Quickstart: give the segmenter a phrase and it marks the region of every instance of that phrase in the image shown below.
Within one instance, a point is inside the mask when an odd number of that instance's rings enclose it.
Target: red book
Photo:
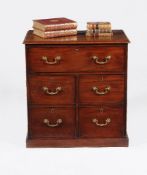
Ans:
[[[55,37],[68,36],[77,35],[77,30],[75,29],[66,30],[62,30],[56,31],[58,30],[54,31],[46,31],[44,32],[40,30],[35,29],[33,32],[33,34],[34,34],[43,38],[51,38]]]
[[[65,18],[61,17],[63,18],[57,18],[43,19],[33,20],[33,28],[36,29],[44,31],[50,31],[61,30],[72,29],[76,29],[77,27],[77,22],[74,21],[70,19]]]

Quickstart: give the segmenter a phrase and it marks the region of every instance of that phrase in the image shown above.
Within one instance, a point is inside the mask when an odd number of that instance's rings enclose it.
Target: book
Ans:
[[[33,29],[33,34],[34,34],[40,37],[45,38],[62,37],[60,36],[70,36],[77,35],[77,29],[64,30],[60,30],[56,31],[57,30],[53,31],[46,31],[46,32],[39,30],[35,29],[34,31]]]
[[[111,23],[109,22],[87,22],[87,27],[86,36],[92,36],[96,37],[94,36],[105,37],[110,37],[114,34],[113,33],[111,29]]]
[[[33,20],[33,28],[36,29],[44,31],[50,31],[61,30],[72,29],[76,29],[77,27],[77,22],[67,18],[63,18],[64,17],[60,18],[56,18],[44,19],[39,19]]]
[[[113,34],[113,32],[103,32],[103,33],[92,31],[86,31],[86,36],[91,36],[89,37],[94,36],[108,37],[111,37]]]
[[[111,28],[111,23],[109,22],[87,22],[87,29],[90,30],[109,30],[110,32]]]

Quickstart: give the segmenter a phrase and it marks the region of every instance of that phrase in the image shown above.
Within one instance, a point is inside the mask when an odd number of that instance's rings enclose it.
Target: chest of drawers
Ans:
[[[84,31],[79,31],[77,36],[47,39],[43,39],[32,34],[32,31],[28,31],[24,41],[26,53],[27,90],[28,118],[28,133],[26,143],[28,147],[72,147],[121,146],[128,146],[128,139],[126,129],[127,122],[126,118],[127,104],[127,51],[129,41],[125,34],[122,30],[113,30],[113,38],[100,38],[86,37]]]

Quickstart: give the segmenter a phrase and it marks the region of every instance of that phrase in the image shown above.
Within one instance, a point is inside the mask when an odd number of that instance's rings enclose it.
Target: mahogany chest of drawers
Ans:
[[[26,52],[27,88],[28,120],[28,133],[26,143],[28,147],[71,147],[122,146],[128,146],[128,139],[126,129],[127,122],[126,118],[127,104],[127,51],[129,41],[125,34],[122,30],[114,30],[112,38],[86,37],[84,31],[79,31],[77,36],[66,37],[47,39],[43,39],[32,34],[32,31],[28,31],[24,41]]]

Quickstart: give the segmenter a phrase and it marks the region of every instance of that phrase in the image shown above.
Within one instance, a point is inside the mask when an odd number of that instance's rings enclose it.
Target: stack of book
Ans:
[[[98,36],[107,37],[112,36],[113,32],[112,34],[111,23],[109,22],[87,22],[87,28],[86,35],[89,36]]]
[[[49,38],[65,36],[70,36],[77,35],[77,22],[74,21],[66,18],[51,18],[49,19],[41,19],[33,20],[33,33],[38,36],[44,38]]]

